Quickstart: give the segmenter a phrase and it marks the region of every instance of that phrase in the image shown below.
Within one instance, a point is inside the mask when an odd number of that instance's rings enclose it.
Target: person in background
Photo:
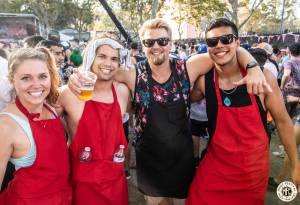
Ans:
[[[12,88],[11,87],[9,82],[7,78],[8,70],[7,54],[5,50],[1,49],[0,50],[0,112],[6,107],[11,100],[10,93]],[[10,162],[8,162],[6,169],[5,175],[3,179],[2,185],[0,191],[4,190],[7,186],[8,182],[13,178],[13,174],[15,170],[14,165]]]
[[[59,73],[60,81],[60,85],[64,85],[68,83],[69,78],[73,71],[73,67],[66,63],[65,62],[65,54],[63,45],[55,41],[49,40],[41,40],[37,45],[37,47],[44,47],[48,48],[53,55],[55,59],[56,65],[58,70],[56,71]]]
[[[30,48],[28,47],[34,48],[40,41],[45,40],[42,36],[28,36],[30,37],[26,37],[23,42],[23,47],[26,48]]]
[[[83,63],[83,59],[79,50],[75,49],[73,49],[69,58],[71,63],[72,63],[74,67],[78,67]]]
[[[11,88],[8,81],[7,77],[8,71],[8,64],[6,51],[0,48],[0,111],[7,105],[10,100],[10,95],[9,95]]]
[[[134,65],[141,61],[145,60],[145,57],[141,55],[140,51],[138,47],[138,43],[136,42],[132,42],[130,46],[131,49],[130,50],[131,63],[129,64]]]
[[[55,66],[55,62],[48,49],[42,48],[22,48],[12,53],[9,59],[8,65],[9,69],[8,77],[10,82],[13,86],[13,100],[0,114],[0,184],[2,184],[7,162],[10,161],[15,165],[16,169],[13,180],[9,183],[7,188],[0,194],[0,204],[11,205],[34,205],[38,204],[49,205],[71,205],[72,201],[72,191],[70,183],[70,174],[69,155],[63,126],[53,107],[58,97],[58,87],[59,81]]]
[[[300,43],[293,43],[289,48],[291,55],[291,59],[285,62],[284,66],[284,70],[281,83],[281,86],[280,86],[283,91],[286,101],[286,106],[289,114],[291,118],[295,117],[297,110],[298,101],[290,101],[287,97],[289,96],[300,97]]]
[[[197,49],[196,51],[195,45],[191,45],[190,50],[190,56],[197,54]]]
[[[179,46],[178,51],[178,55],[181,60],[187,60],[188,54],[187,56],[186,50],[186,46],[187,45],[183,44]]]

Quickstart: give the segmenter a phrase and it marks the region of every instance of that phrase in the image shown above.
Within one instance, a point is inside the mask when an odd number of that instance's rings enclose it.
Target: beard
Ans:
[[[149,58],[150,62],[154,64],[155,65],[162,65],[166,60],[165,56],[163,53],[162,55],[155,57],[156,56],[152,56]]]

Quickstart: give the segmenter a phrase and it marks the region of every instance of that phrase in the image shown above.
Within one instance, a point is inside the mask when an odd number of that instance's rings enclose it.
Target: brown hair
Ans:
[[[59,95],[58,90],[57,91],[59,84],[59,79],[54,58],[48,49],[43,47],[38,47],[40,48],[21,48],[12,53],[8,61],[8,78],[11,83],[13,82],[13,78],[16,71],[19,65],[24,61],[30,59],[36,59],[46,63],[49,71],[51,82],[51,86],[49,95],[46,98],[46,102],[50,104],[50,105],[54,105]]]
[[[141,28],[140,28],[139,32],[139,36],[142,41],[143,39],[144,34],[147,29],[161,29],[161,28],[166,30],[171,40],[172,36],[172,31],[169,25],[166,21],[162,20],[163,19],[155,18],[157,19],[152,19],[145,21]]]

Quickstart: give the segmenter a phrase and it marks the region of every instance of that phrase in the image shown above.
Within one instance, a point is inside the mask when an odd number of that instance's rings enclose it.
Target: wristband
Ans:
[[[258,63],[255,61],[250,61],[246,66],[246,70],[247,70],[254,67],[258,66]]]

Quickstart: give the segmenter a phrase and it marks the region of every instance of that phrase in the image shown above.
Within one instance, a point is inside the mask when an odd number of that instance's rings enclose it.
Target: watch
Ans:
[[[250,61],[246,66],[246,70],[247,70],[254,67],[258,66],[258,63],[255,61]]]

